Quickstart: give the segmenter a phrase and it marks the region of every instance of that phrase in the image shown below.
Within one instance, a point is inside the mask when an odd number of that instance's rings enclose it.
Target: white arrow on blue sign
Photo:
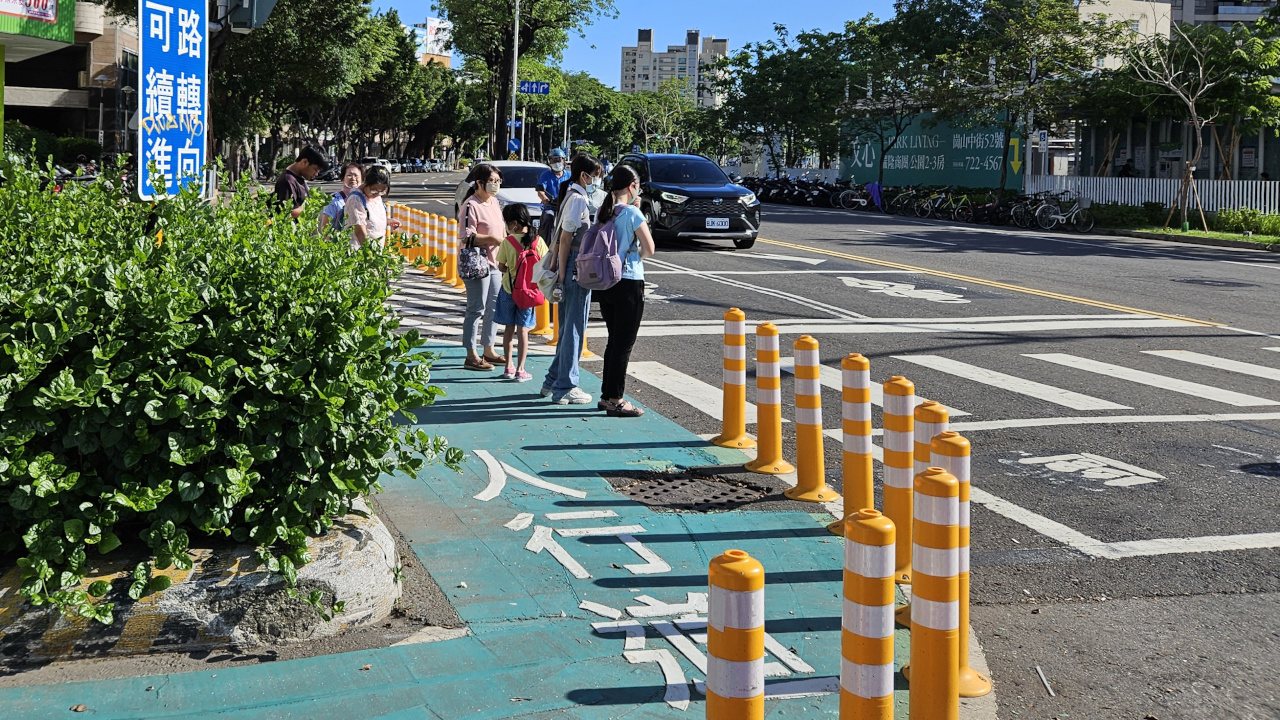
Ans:
[[[138,0],[138,16],[140,20],[140,112],[138,145],[140,152],[138,189],[143,199],[175,194],[185,187],[195,187],[203,194],[205,190],[204,174],[207,124],[206,92],[208,75],[206,2],[202,0]],[[158,193],[154,187],[158,180],[162,187]]]
[[[508,150],[512,152],[518,152],[520,149],[521,143],[519,138],[511,138],[508,143]]]
[[[550,82],[528,81],[521,81],[519,84],[519,93],[532,94],[548,95],[550,91]]]

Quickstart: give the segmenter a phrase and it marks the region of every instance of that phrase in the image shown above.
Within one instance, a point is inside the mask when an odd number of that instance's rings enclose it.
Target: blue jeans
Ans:
[[[570,251],[562,300],[558,303],[559,339],[554,359],[544,380],[543,385],[552,389],[555,400],[579,385],[579,361],[585,340],[585,334],[591,299],[591,291],[581,287],[573,277],[578,253],[577,249]]]

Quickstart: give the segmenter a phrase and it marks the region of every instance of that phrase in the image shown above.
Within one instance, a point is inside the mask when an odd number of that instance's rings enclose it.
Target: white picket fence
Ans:
[[[1140,205],[1146,202],[1159,202],[1169,207],[1176,201],[1181,179],[1148,178],[1088,177],[1047,175],[1033,175],[1026,178],[1025,185],[1027,193],[1047,191],[1061,192],[1067,191],[1096,203],[1117,203]],[[1248,208],[1268,213],[1280,213],[1280,182],[1257,181],[1198,180],[1195,184],[1205,211]]]

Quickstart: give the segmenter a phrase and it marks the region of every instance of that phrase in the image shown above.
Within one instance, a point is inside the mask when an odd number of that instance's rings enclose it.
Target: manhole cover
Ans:
[[[766,497],[766,491],[757,488],[711,476],[701,476],[688,473],[672,473],[643,478],[620,488],[623,493],[638,502],[656,509],[672,512],[694,512],[705,513],[731,510]]]
[[[1259,287],[1255,284],[1243,282],[1197,278],[1176,278],[1172,281],[1180,283],[1201,285],[1210,287],[1231,288]]]

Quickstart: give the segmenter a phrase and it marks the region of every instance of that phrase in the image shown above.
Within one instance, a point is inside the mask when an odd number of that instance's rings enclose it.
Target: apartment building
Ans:
[[[1172,0],[1170,7],[1170,14],[1174,22],[1196,24],[1216,24],[1227,29],[1236,23],[1252,23],[1257,21],[1275,5],[1275,0],[1252,1],[1246,0]]]
[[[621,51],[621,68],[620,91],[626,93],[656,90],[664,80],[688,78],[689,82],[689,94],[703,107],[717,107],[723,100],[709,88],[710,78],[707,67],[728,54],[728,39],[712,37],[702,38],[699,30],[686,31],[685,45],[668,45],[665,52],[654,51],[652,29],[639,29],[636,46],[624,46]]]

